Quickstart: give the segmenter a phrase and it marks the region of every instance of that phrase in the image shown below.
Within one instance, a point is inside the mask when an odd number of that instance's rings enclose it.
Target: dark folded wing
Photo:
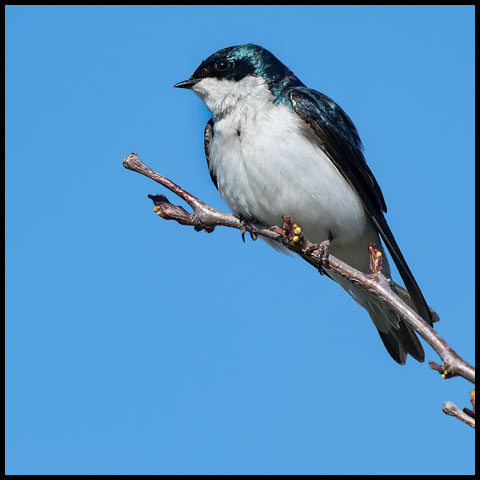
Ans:
[[[332,100],[320,92],[304,87],[296,87],[289,91],[289,96],[293,109],[306,123],[305,135],[311,138],[326,153],[342,174],[357,192],[389,251],[392,256],[419,315],[432,326],[432,318],[428,306],[418,285],[405,260],[383,214],[387,209],[382,192],[373,174],[365,161],[362,150],[362,145],[356,129],[348,115]]]
[[[218,189],[217,179],[210,165],[210,150],[211,142],[213,138],[213,119],[210,119],[207,123],[205,128],[204,137],[204,146],[207,163],[212,181],[217,189]]]

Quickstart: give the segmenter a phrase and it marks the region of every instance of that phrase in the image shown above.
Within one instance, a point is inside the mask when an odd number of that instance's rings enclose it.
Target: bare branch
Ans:
[[[453,402],[448,401],[443,404],[442,410],[445,414],[453,416],[457,418],[475,429],[475,419],[463,411],[458,408]]]
[[[125,168],[142,174],[162,185],[184,200],[193,210],[192,215],[179,206],[172,205],[164,195],[148,196],[154,201],[156,213],[164,219],[175,220],[184,225],[192,225],[197,230],[213,231],[216,226],[224,226],[239,229],[244,233],[247,229],[255,238],[258,234],[265,238],[281,242],[290,250],[296,253],[311,265],[320,270],[325,269],[339,274],[354,284],[360,286],[379,298],[394,311],[428,343],[438,354],[442,360],[441,366],[431,361],[429,367],[440,372],[443,378],[450,378],[460,376],[475,384],[475,369],[461,358],[434,329],[419,316],[415,310],[394,293],[387,279],[381,272],[381,259],[373,245],[369,246],[372,273],[367,274],[348,265],[332,255],[319,254],[319,246],[310,242],[296,225],[292,225],[288,216],[283,216],[283,226],[247,225],[234,215],[220,211],[204,203],[165,177],[155,172],[144,164],[133,152],[124,159],[123,164]]]

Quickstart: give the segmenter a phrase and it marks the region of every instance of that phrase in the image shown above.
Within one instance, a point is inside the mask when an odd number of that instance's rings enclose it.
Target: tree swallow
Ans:
[[[202,62],[191,78],[174,86],[193,90],[205,104],[213,116],[206,125],[204,137],[208,168],[213,182],[230,209],[242,219],[267,225],[277,225],[286,213],[300,226],[310,241],[320,243],[331,237],[330,253],[363,272],[369,273],[368,245],[371,241],[382,251],[380,236],[390,252],[406,287],[397,287],[397,291],[406,302],[413,306],[426,322],[432,325],[432,314],[412,274],[384,217],[387,209],[382,192],[363,155],[363,147],[355,126],[346,113],[329,97],[306,86],[267,49],[251,44],[221,49]],[[346,290],[369,314],[389,354],[398,364],[404,364],[408,353],[419,361],[424,361],[424,351],[414,332],[389,308],[362,288],[356,286],[330,271],[329,276]],[[385,257],[382,270],[388,279],[391,273]]]

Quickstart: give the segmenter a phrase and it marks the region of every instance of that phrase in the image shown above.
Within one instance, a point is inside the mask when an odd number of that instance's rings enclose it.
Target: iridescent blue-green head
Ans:
[[[212,113],[221,106],[225,107],[233,101],[237,101],[251,93],[256,92],[258,87],[266,85],[276,101],[281,101],[282,91],[287,87],[303,85],[291,71],[269,51],[262,47],[252,44],[233,46],[219,50],[203,61],[188,80],[176,84],[175,87],[193,90],[206,104]]]

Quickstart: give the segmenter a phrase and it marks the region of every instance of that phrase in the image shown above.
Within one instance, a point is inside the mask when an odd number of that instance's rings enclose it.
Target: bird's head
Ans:
[[[203,61],[188,80],[176,84],[175,87],[191,89],[202,99],[213,114],[220,114],[253,93],[257,93],[261,90],[268,90],[263,86],[269,86],[271,90],[280,86],[288,79],[295,79],[300,83],[289,69],[270,52],[264,48],[253,44],[240,45],[219,50]]]

